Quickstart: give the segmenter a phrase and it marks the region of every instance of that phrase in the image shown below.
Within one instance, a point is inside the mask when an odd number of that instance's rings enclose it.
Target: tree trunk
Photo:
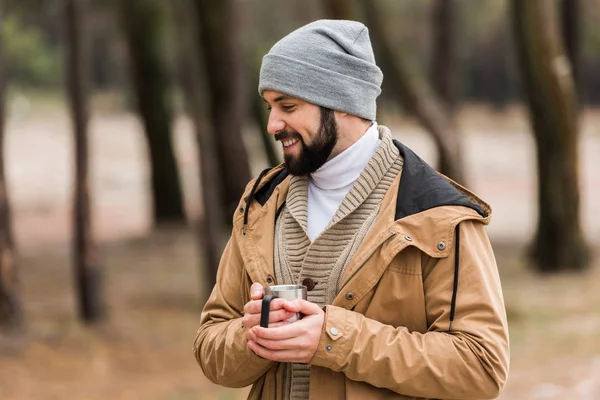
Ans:
[[[568,60],[564,51],[558,27],[555,2],[543,0],[512,0],[512,18],[524,90],[528,102],[531,121],[537,147],[539,216],[536,236],[532,245],[531,252],[536,268],[544,273],[562,270],[580,270],[588,266],[588,249],[580,226],[579,213],[579,187],[576,104],[574,86]]]
[[[376,6],[373,1],[360,1],[371,35],[373,44],[386,77],[398,93],[397,97],[403,106],[417,117],[421,123],[432,136],[436,145],[439,155],[438,169],[443,174],[462,184],[465,184],[465,178],[461,162],[461,149],[459,132],[452,119],[435,95],[430,90],[424,78],[415,71],[409,72],[404,60],[397,53],[389,42],[388,37],[384,30],[384,26],[381,22]]]
[[[258,96],[256,92],[253,92],[251,100],[252,108],[252,114],[259,131],[261,139],[269,165],[273,167],[276,166],[282,162],[275,148],[275,142],[272,136],[268,133],[266,129],[268,121],[268,117],[266,113],[266,105],[260,96]],[[252,75],[252,88],[258,88],[258,81],[260,70],[260,62],[258,62],[248,69]]]
[[[14,244],[12,234],[11,214],[6,181],[4,163],[5,158],[4,153],[5,113],[5,92],[6,82],[5,63],[2,38],[0,38],[0,328],[15,328],[21,321],[21,313],[18,292],[18,282],[17,267],[14,254]],[[0,31],[2,30],[3,18],[4,16],[0,9]]]
[[[242,136],[242,127],[245,111],[244,99],[245,95],[242,78],[243,70],[238,32],[238,16],[234,0],[197,0],[195,4],[199,23],[199,38],[198,43],[202,44],[204,68],[210,78],[208,83],[210,98],[211,121],[219,160],[219,175],[225,197],[225,220],[229,222],[251,176],[248,157]]]
[[[225,229],[227,225],[223,217],[225,215],[222,188],[219,181],[219,162],[212,130],[207,122],[209,117],[204,110],[203,103],[208,99],[203,95],[206,84],[204,72],[199,59],[199,53],[195,41],[198,36],[196,24],[197,19],[193,18],[194,5],[191,0],[179,0],[174,2],[172,8],[174,12],[179,46],[178,51],[181,68],[182,84],[187,111],[194,121],[198,149],[203,209],[198,228],[199,241],[203,260],[201,271],[202,304],[208,297],[216,281],[216,276],[220,258],[224,246]]]
[[[324,3],[325,13],[329,18],[336,19],[355,20],[355,13],[350,0],[325,0]]]
[[[448,110],[451,111],[455,108],[456,102],[456,87],[455,83],[457,63],[455,47],[455,2],[452,0],[435,0],[433,4],[432,13],[432,44],[431,67],[431,80],[434,91],[444,103]]]
[[[151,0],[119,0],[122,24],[125,33],[130,55],[131,74],[137,99],[137,104],[144,125],[150,156],[153,208],[153,214],[155,223],[170,222],[185,222],[185,217],[182,193],[177,165],[172,144],[171,129],[173,114],[169,97],[166,67],[161,56],[160,35],[163,22],[159,3]]]
[[[266,104],[261,96],[257,93],[259,82],[260,69],[264,50],[259,47],[260,40],[256,34],[257,27],[254,22],[252,12],[248,12],[244,13],[243,28],[247,34],[244,45],[247,54],[246,58],[245,69],[251,83],[250,90],[248,91],[249,101],[251,108],[252,117],[258,129],[267,160],[268,164],[273,167],[281,163],[282,160],[275,147],[275,141],[272,136],[267,131],[268,115],[266,109]],[[307,17],[312,11],[307,2],[297,3],[297,8],[302,8]]]
[[[89,166],[87,129],[88,119],[87,89],[88,83],[86,57],[84,53],[85,45],[85,31],[82,27],[84,15],[83,0],[65,0],[65,13],[66,39],[68,52],[66,81],[68,85],[68,97],[73,124],[75,148],[75,181],[74,204],[74,239],[73,246],[75,269],[75,278],[77,283],[78,303],[79,316],[86,322],[95,322],[101,320],[106,316],[101,287],[101,271],[92,236],[92,221],[89,191]]]
[[[572,74],[576,93],[576,100],[582,100],[581,91],[581,31],[580,27],[581,17],[581,4],[580,0],[562,0],[561,6],[562,10],[562,31],[565,45],[565,49],[570,61]]]

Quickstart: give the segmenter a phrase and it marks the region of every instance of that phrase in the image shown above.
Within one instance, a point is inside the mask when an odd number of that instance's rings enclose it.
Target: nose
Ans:
[[[281,119],[278,111],[274,109],[270,112],[268,119],[267,126],[267,132],[272,135],[273,135],[285,129],[285,122]]]

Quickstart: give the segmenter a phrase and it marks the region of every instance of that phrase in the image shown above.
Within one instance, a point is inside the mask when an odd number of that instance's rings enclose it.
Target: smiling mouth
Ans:
[[[299,139],[294,138],[296,139],[291,139],[283,140],[281,141],[284,148],[287,148],[299,142]]]

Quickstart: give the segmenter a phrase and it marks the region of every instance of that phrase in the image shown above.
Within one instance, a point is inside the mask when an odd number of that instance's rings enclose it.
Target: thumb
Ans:
[[[283,307],[288,311],[293,312],[299,312],[305,315],[305,316],[310,315],[318,314],[324,311],[317,304],[301,299],[297,299],[292,301],[287,301],[283,303]]]
[[[257,300],[262,298],[264,294],[263,287],[260,283],[256,282],[251,285],[250,290],[250,295],[253,300]]]

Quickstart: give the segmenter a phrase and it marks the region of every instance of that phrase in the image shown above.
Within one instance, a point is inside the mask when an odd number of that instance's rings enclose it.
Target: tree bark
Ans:
[[[581,20],[581,4],[580,0],[562,0],[561,6],[562,10],[562,32],[565,45],[565,49],[570,61],[572,74],[576,93],[576,98],[578,101],[582,99],[581,92],[581,30],[580,26]]]
[[[388,80],[398,93],[396,97],[407,110],[415,115],[428,132],[432,135],[439,154],[438,168],[441,173],[464,185],[465,178],[461,162],[461,151],[460,136],[457,128],[452,119],[441,103],[429,88],[424,78],[415,71],[409,71],[404,60],[393,48],[384,30],[384,26],[381,22],[376,6],[371,0],[358,2],[362,7],[372,38],[373,46],[378,55],[379,60]]]
[[[253,92],[251,100],[252,108],[252,115],[260,133],[261,140],[269,165],[272,167],[276,166],[282,162],[275,148],[275,142],[272,136],[268,133],[266,129],[268,121],[268,117],[266,113],[266,105],[260,96],[258,96],[256,92]],[[260,71],[260,60],[248,69],[252,74],[252,88],[258,88],[258,79]]]
[[[202,192],[202,214],[198,228],[199,245],[202,255],[202,266],[200,270],[202,295],[202,304],[208,297],[216,281],[216,276],[221,254],[224,246],[225,229],[227,225],[223,216],[225,215],[222,188],[219,179],[219,164],[214,137],[208,123],[209,117],[204,110],[203,103],[207,101],[207,96],[202,96],[206,85],[204,72],[199,59],[199,53],[195,41],[198,36],[196,24],[197,19],[193,18],[193,0],[178,0],[173,3],[172,8],[174,12],[179,46],[178,50],[181,68],[182,84],[187,111],[194,121],[199,159],[201,188]]]
[[[102,320],[105,316],[105,308],[102,294],[101,271],[92,235],[92,220],[89,191],[89,167],[87,127],[88,123],[88,116],[87,89],[88,84],[86,55],[84,54],[85,44],[85,31],[82,27],[84,15],[84,0],[65,0],[65,14],[66,40],[68,49],[66,79],[68,86],[68,98],[73,125],[75,148],[75,183],[73,220],[74,230],[73,252],[75,268],[75,278],[77,283],[78,305],[78,310],[80,318],[89,323]]]
[[[455,9],[456,3],[452,0],[435,0],[433,4],[432,13],[432,45],[431,68],[431,80],[434,91],[440,98],[449,111],[455,110],[456,102],[456,75],[457,62],[455,46]]]
[[[350,0],[325,0],[324,2],[325,14],[331,18],[338,19],[355,20],[355,14]]]
[[[5,126],[5,95],[6,81],[5,62],[2,37],[0,39],[0,328],[7,329],[11,329],[17,327],[20,323],[22,318],[18,292],[18,276],[14,253],[14,245],[12,233],[11,214],[5,172],[4,160],[5,160],[4,140]],[[4,13],[0,9],[0,32],[2,28]]]
[[[275,141],[272,136],[267,131],[268,116],[265,103],[262,97],[257,94],[259,82],[260,69],[263,55],[263,51],[258,44],[261,41],[255,33],[257,30],[252,13],[247,11],[244,15],[244,29],[249,34],[245,38],[245,46],[247,55],[245,69],[249,75],[249,80],[251,83],[250,89],[248,93],[252,117],[258,129],[267,160],[269,165],[273,167],[281,163],[282,160],[275,147]],[[309,15],[312,11],[306,2],[301,3],[297,3],[297,8],[305,7],[302,12]]]
[[[137,99],[137,105],[144,125],[149,151],[151,171],[151,185],[153,204],[153,216],[156,223],[186,221],[178,168],[172,144],[171,129],[173,114],[168,93],[168,82],[166,68],[160,52],[160,36],[162,24],[160,5],[152,0],[119,0],[122,24],[129,50],[131,74]]]
[[[531,254],[537,270],[544,272],[551,272],[563,270],[581,270],[588,266],[589,252],[580,226],[579,209],[578,134],[574,85],[568,61],[560,36],[555,2],[543,0],[512,0],[512,19],[523,85],[529,108],[530,118],[537,147],[538,190],[539,215],[536,235],[531,248]]]
[[[242,77],[243,69],[239,39],[237,10],[233,0],[199,0],[195,2],[199,28],[199,41],[202,45],[204,67],[209,78],[208,84],[210,99],[211,121],[219,162],[219,174],[225,197],[225,219],[228,223],[251,177],[248,156],[242,137],[242,125],[245,113],[245,94]]]

